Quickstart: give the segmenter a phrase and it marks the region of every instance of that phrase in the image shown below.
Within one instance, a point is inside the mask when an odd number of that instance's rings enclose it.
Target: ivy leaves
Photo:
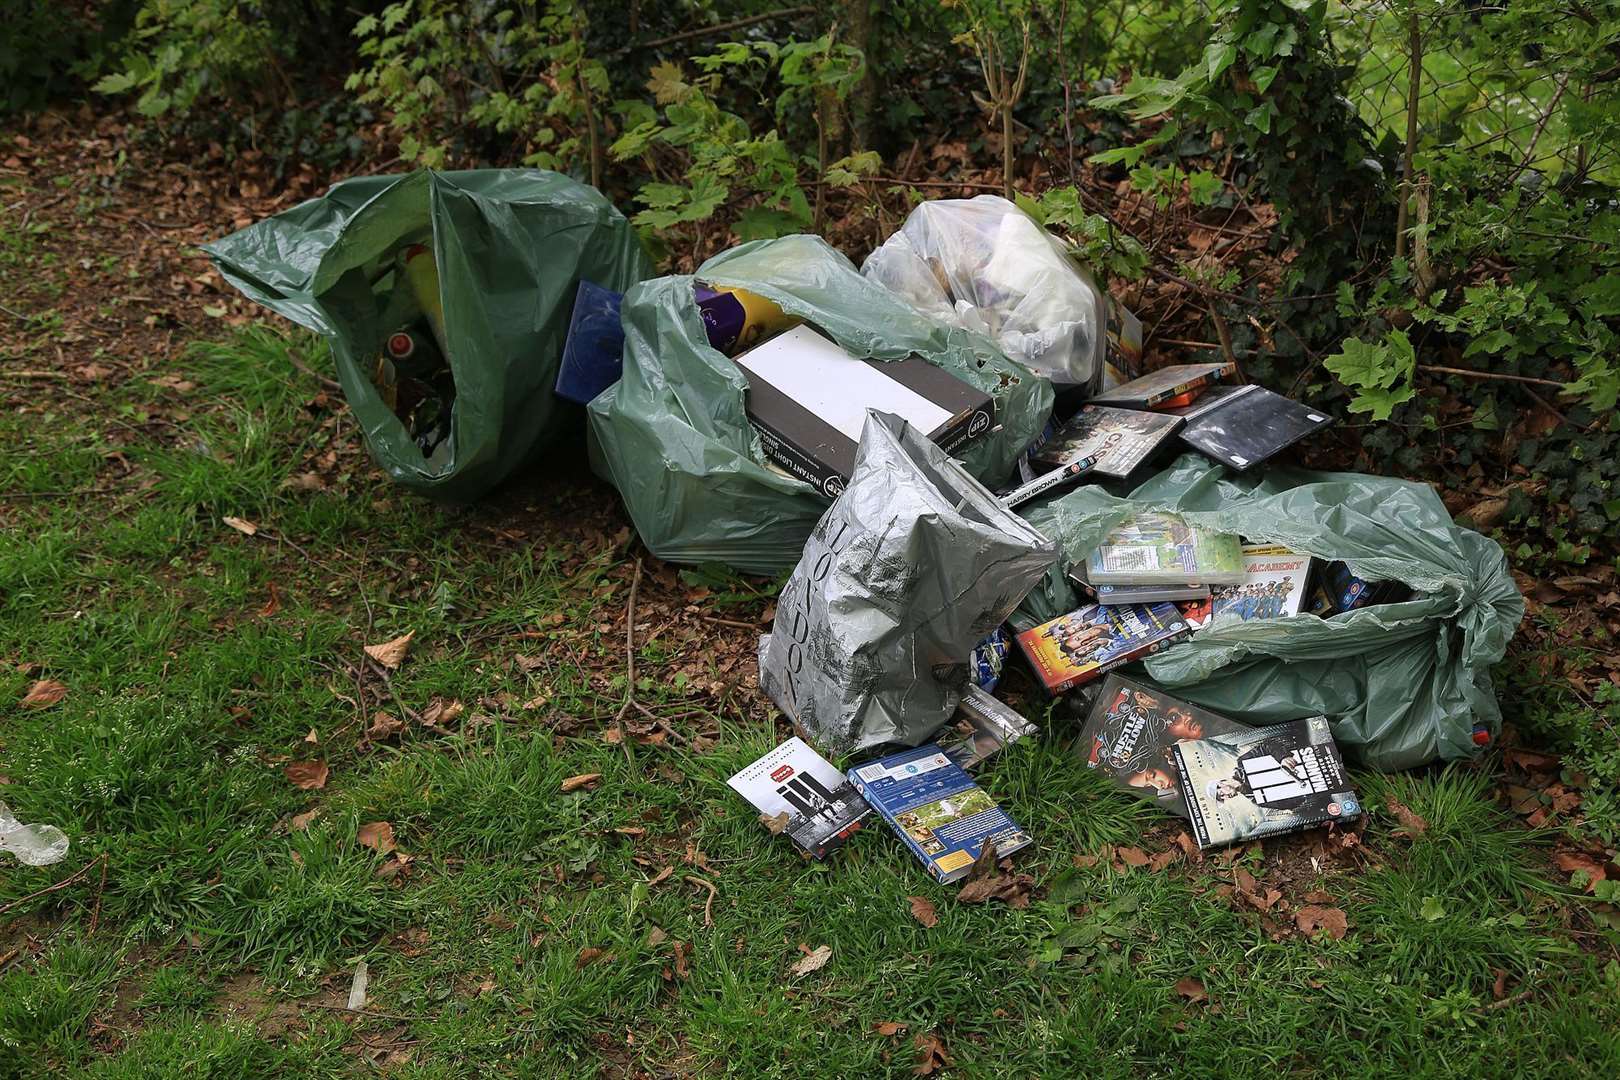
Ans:
[[[1382,341],[1369,343],[1356,338],[1346,339],[1339,352],[1324,359],[1324,366],[1355,393],[1349,405],[1350,411],[1370,413],[1374,421],[1388,420],[1394,408],[1410,400],[1414,394],[1413,378],[1416,367],[1416,355],[1411,341],[1403,331],[1391,329]]]

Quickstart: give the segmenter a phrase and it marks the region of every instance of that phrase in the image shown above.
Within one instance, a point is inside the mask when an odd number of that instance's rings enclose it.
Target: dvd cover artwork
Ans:
[[[1162,809],[1183,817],[1188,816],[1173,751],[1177,741],[1244,730],[1242,726],[1223,716],[1174,697],[1157,688],[1114,674],[1108,676],[1076,743],[1090,769],[1102,771],[1119,787],[1157,803]]]
[[[1272,726],[1178,742],[1174,751],[1190,820],[1200,848],[1214,847],[1356,818],[1361,812],[1359,801],[1349,785],[1343,763],[1324,716]]]

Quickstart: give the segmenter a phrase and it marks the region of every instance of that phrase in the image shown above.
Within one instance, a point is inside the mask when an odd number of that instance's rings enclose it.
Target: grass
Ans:
[[[311,343],[258,329],[191,351],[185,363],[74,399],[40,395],[0,416],[0,577],[0,794],[24,820],[52,821],[74,838],[68,860],[50,869],[1,865],[0,1078],[350,1076],[382,1069],[397,1077],[655,1075],[803,1076],[910,1075],[916,1034],[938,1033],[958,1075],[1612,1075],[1620,1059],[1620,972],[1615,937],[1571,913],[1582,902],[1542,875],[1543,845],[1496,809],[1487,772],[1357,777],[1374,815],[1364,856],[1342,861],[1280,843],[1240,865],[1296,902],[1321,889],[1350,917],[1345,939],[1308,938],[1223,896],[1234,869],[1215,863],[1117,871],[1106,845],[1165,849],[1172,834],[1155,810],[1099,787],[1067,752],[1064,723],[994,766],[983,781],[1038,840],[1017,862],[1039,885],[1028,909],[958,905],[879,827],[824,865],[807,864],[767,837],[724,780],[777,737],[753,693],[723,690],[732,657],[687,607],[687,587],[648,561],[637,695],[687,737],[626,752],[600,737],[624,696],[622,610],[630,567],[613,502],[571,455],[484,509],[451,512],[399,494],[353,452],[355,432],[287,358],[293,349],[319,363]],[[468,708],[446,734],[415,726],[397,741],[363,741],[372,713],[400,708],[377,679],[354,685],[361,644],[416,632],[393,692],[416,711],[437,697]],[[696,576],[726,600],[725,617],[749,621],[766,606],[755,584]],[[371,968],[369,1017],[316,1006],[341,1003],[358,960]],[[71,691],[48,711],[13,708],[36,676],[61,679]],[[331,769],[323,790],[298,790],[282,763],[312,757]],[[363,824],[389,821],[408,865],[359,843]],[[1431,823],[1416,837],[1395,835],[1383,801],[1394,797]],[[834,949],[820,973],[791,976],[801,945]],[[912,919],[908,897],[930,897],[941,919],[930,929]],[[562,795],[563,778],[600,772],[597,786]],[[90,863],[81,880],[47,896],[28,897]],[[224,514],[259,524],[252,538],[221,525]],[[1186,977],[1203,983],[1203,1002],[1175,992]],[[297,482],[313,465],[326,486]]]

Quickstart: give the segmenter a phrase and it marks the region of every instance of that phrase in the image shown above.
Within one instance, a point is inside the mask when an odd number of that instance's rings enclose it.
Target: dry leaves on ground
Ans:
[[[597,947],[586,947],[581,950],[576,958],[576,969],[582,969],[594,963],[612,961],[613,955]]]
[[[1319,930],[1325,930],[1334,940],[1342,940],[1346,935],[1348,928],[1348,921],[1345,912],[1340,909],[1315,905],[1307,905],[1298,909],[1294,914],[1294,920],[1297,927],[1306,934],[1312,934]]]
[[[411,631],[384,643],[364,646],[364,652],[376,662],[389,670],[398,670],[405,658],[415,631]]]
[[[1595,892],[1597,884],[1605,880],[1607,876],[1606,865],[1597,859],[1583,853],[1565,851],[1554,854],[1554,861],[1560,870],[1569,874],[1584,873],[1587,879],[1585,887],[1587,892]]]
[[[758,815],[759,820],[772,835],[779,835],[785,830],[791,819],[787,810],[775,815],[762,814]]]
[[[829,961],[832,955],[832,950],[830,946],[822,945],[811,951],[807,946],[801,945],[800,949],[804,954],[790,969],[790,974],[795,977],[803,976],[821,970]]]
[[[893,1037],[904,1033],[907,1029],[905,1024],[891,1021],[874,1023],[872,1030],[877,1034],[884,1037]]]
[[[1207,999],[1207,991],[1205,986],[1197,977],[1187,976],[1177,981],[1174,987],[1175,993],[1185,999],[1190,1003],[1197,1003]]]
[[[255,523],[238,517],[224,516],[221,521],[231,528],[247,536],[254,536],[260,529]]]
[[[42,709],[55,705],[63,699],[68,691],[68,687],[61,682],[53,679],[40,679],[33,683],[20,702],[21,708]]]
[[[329,771],[326,762],[319,760],[311,761],[293,761],[286,763],[283,769],[284,775],[296,787],[306,790],[315,790],[323,788],[327,781]]]
[[[916,1034],[914,1044],[917,1048],[917,1061],[912,1074],[919,1076],[931,1075],[951,1064],[951,1060],[939,1035],[933,1032]]]
[[[379,711],[374,714],[372,722],[366,732],[366,739],[375,742],[380,742],[399,735],[404,729],[405,725],[400,719],[386,712]]]
[[[376,821],[361,825],[357,833],[357,839],[360,844],[385,855],[394,850],[396,845],[394,831],[392,825],[385,821]]]
[[[1393,795],[1386,795],[1385,802],[1386,807],[1410,836],[1416,836],[1428,831],[1429,824],[1426,820],[1396,799]]]
[[[317,808],[292,816],[288,822],[288,830],[294,832],[306,831],[319,815],[321,811]]]
[[[600,781],[602,773],[588,773],[571,776],[562,781],[560,787],[561,792],[566,793],[594,786]]]
[[[912,916],[925,928],[933,928],[939,923],[939,917],[935,907],[931,900],[922,896],[908,896]]]

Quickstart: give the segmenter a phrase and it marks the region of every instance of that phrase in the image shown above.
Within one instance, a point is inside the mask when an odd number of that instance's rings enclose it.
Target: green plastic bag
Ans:
[[[1385,771],[1471,757],[1479,750],[1472,737],[1477,724],[1495,736],[1501,719],[1490,676],[1524,614],[1524,603],[1498,543],[1454,524],[1437,495],[1425,485],[1385,477],[1276,468],[1259,477],[1238,477],[1200,455],[1188,454],[1120,500],[1091,485],[1030,508],[1024,516],[1058,542],[1068,563],[1082,563],[1109,530],[1138,508],[1175,509],[1195,524],[1240,534],[1252,542],[1275,542],[1322,559],[1346,561],[1352,573],[1370,580],[1399,580],[1415,590],[1411,601],[1369,607],[1322,619],[1312,616],[1218,624],[1145,661],[1149,676],[1184,698],[1258,726],[1323,713],[1332,721],[1336,740],[1365,764]],[[1062,577],[1061,565],[1027,598],[1013,621],[1021,630],[1071,610],[1081,602]]]
[[[987,337],[934,322],[858,272],[850,262],[819,238],[801,235],[748,243],[711,258],[692,276],[671,276],[644,283],[627,294],[621,312],[625,341],[623,376],[590,403],[592,465],[618,488],[642,541],[661,559],[692,563],[721,562],[743,572],[774,574],[793,568],[810,533],[830,504],[809,485],[767,469],[757,436],[745,416],[745,376],[727,357],[709,345],[693,294],[694,280],[750,290],[818,327],[854,355],[889,360],[917,354],[992,395],[996,402],[998,428],[962,447],[961,459],[975,478],[992,484],[1005,478],[1050,415],[1053,397],[1051,383],[1005,357]]]
[[[330,340],[340,383],[376,459],[398,483],[422,493],[456,503],[475,500],[525,463],[555,430],[563,407],[552,393],[578,282],[583,278],[622,292],[653,271],[631,226],[599,192],[560,174],[540,170],[510,169],[363,177],[341,182],[321,196],[205,246],[223,276],[247,296]],[[370,381],[385,335],[422,312],[393,269],[399,253],[411,244],[429,245],[437,265],[449,364],[456,388],[449,438],[427,458]]]

